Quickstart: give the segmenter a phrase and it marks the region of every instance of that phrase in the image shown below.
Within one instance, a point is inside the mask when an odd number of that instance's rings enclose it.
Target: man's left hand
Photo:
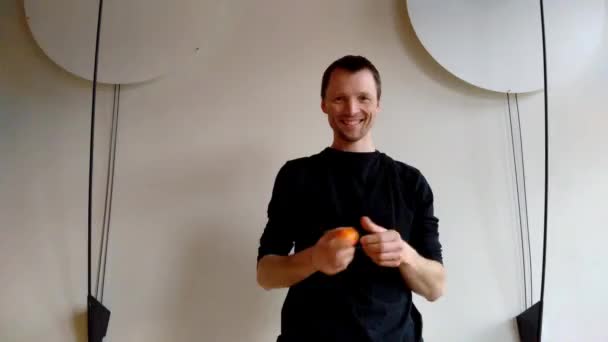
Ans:
[[[371,233],[362,237],[360,241],[364,251],[376,264],[386,267],[399,267],[402,263],[409,264],[414,263],[417,252],[408,244],[402,239],[400,234],[396,230],[390,229],[390,230],[376,224],[368,217],[361,217],[362,228]]]

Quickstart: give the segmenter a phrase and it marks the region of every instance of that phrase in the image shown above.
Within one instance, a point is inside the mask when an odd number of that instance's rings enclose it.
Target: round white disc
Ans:
[[[221,0],[182,0],[174,1],[152,0],[105,0],[103,6],[98,71],[98,79],[99,83],[118,84],[126,84],[146,81],[156,78],[208,46],[208,40],[216,35],[220,17],[219,13]],[[64,69],[76,75],[89,80],[93,79],[94,54],[99,4],[98,0],[25,0],[24,4],[28,24],[35,40],[48,57]]]
[[[535,91],[543,88],[542,52],[540,6],[538,1],[520,0],[460,0],[456,1],[434,0],[407,0],[407,7],[413,27],[422,44],[439,64],[459,78],[478,87],[494,91],[520,93]],[[586,66],[601,43],[606,13],[604,0],[552,0],[545,3],[545,23],[549,82],[564,82],[571,79]]]

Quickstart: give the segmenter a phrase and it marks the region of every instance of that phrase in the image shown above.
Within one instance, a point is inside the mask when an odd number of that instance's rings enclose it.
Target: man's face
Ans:
[[[353,143],[358,141],[367,136],[373,124],[376,115],[380,109],[377,97],[377,91],[375,81],[372,73],[368,70],[364,69],[354,73],[341,69],[337,69],[332,72],[330,80],[327,87],[325,97],[322,101],[321,105],[323,112],[327,114],[329,123],[334,132],[334,139],[339,139],[343,142],[348,143]]]

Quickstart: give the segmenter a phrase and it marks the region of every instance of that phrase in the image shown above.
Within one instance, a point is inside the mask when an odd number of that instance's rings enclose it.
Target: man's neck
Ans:
[[[340,139],[334,139],[333,143],[332,143],[331,147],[338,150],[349,152],[374,152],[376,149],[374,144],[371,138],[364,138],[360,140],[355,142],[350,142],[344,141]]]

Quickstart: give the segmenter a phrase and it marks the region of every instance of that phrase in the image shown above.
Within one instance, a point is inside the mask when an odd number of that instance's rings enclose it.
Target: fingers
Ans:
[[[360,241],[362,245],[370,244],[385,243],[395,241],[401,241],[401,236],[397,231],[393,230],[389,230],[384,232],[373,234],[366,235],[361,238]]]
[[[401,262],[402,246],[398,244],[382,245],[383,244],[365,245],[363,246],[364,252],[377,264],[384,266],[398,266]]]
[[[375,263],[381,266],[388,267],[396,267],[400,266],[402,262],[401,258],[399,254],[391,253],[385,253],[378,255],[374,260]]]
[[[365,216],[361,218],[360,222],[362,226],[362,228],[371,233],[379,233],[387,231],[387,229],[376,224],[369,218],[369,217]]]
[[[351,260],[354,258],[355,248],[353,247],[348,247],[350,248],[345,248],[340,250],[336,252],[336,258],[338,259],[342,259]]]
[[[368,217],[364,217],[361,221],[364,228],[371,233],[360,238],[359,240],[364,251],[376,264],[385,267],[397,267],[401,265],[403,261],[403,252],[405,247],[405,243],[398,232],[394,230],[388,230],[372,222]],[[340,227],[327,231],[322,238],[322,244],[326,250],[327,255],[331,255],[326,274],[334,274],[342,271],[347,268],[354,258],[355,250],[352,243],[348,239],[340,238],[340,234],[344,232],[345,228],[352,229],[352,227]]]
[[[355,230],[351,227],[340,227],[335,229],[330,230],[325,233],[314,246],[312,256],[312,261],[314,268],[328,275],[333,275],[345,270],[354,258],[355,248],[353,243],[349,236],[345,237],[344,234],[345,228],[349,230]]]
[[[337,272],[342,271],[347,268],[349,264],[350,264],[354,257],[355,249],[354,247],[348,247],[350,248],[345,248],[340,250],[336,252],[336,255],[334,267],[335,267]]]
[[[382,253],[376,254],[375,259],[380,262],[387,262],[396,261],[400,261],[400,253],[398,252],[392,252],[388,253]]]
[[[368,235],[361,239],[361,244],[365,253],[378,265],[386,267],[396,267],[401,265],[403,251],[405,247],[405,243],[401,238],[398,232],[394,231],[387,231],[387,232]]]
[[[376,253],[374,254],[385,253],[400,252],[402,249],[402,243],[398,240],[393,240],[395,241],[390,241],[382,243],[366,243],[362,244],[363,249],[368,253]]]
[[[401,250],[399,250],[388,252],[374,252],[367,250],[369,249],[364,249],[367,255],[377,264],[381,266],[393,267],[397,267],[402,263]]]

